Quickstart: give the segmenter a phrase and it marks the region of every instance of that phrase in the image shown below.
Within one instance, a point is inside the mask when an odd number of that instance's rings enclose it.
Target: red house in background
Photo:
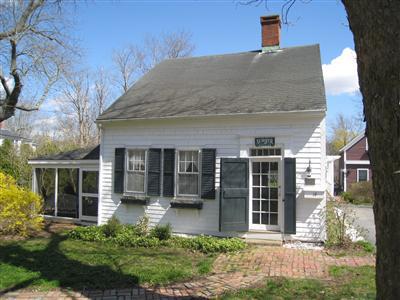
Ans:
[[[340,151],[339,168],[339,173],[337,177],[339,180],[339,189],[342,191],[347,191],[351,184],[356,182],[367,181],[371,180],[372,176],[369,157],[368,152],[368,142],[364,132],[345,145]]]

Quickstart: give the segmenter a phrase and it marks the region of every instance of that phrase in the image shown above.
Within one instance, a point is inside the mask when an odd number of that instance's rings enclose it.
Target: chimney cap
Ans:
[[[271,22],[271,23],[274,22],[279,22],[280,24],[280,16],[278,15],[270,15],[266,16],[261,16],[260,19],[260,23],[262,24],[268,22],[268,23]]]

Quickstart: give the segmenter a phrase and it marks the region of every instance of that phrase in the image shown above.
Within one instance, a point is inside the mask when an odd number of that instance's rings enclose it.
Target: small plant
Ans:
[[[107,223],[102,227],[104,235],[107,237],[115,237],[120,231],[122,227],[121,226],[120,222],[117,217],[114,216],[110,219],[109,219]]]
[[[172,229],[170,224],[169,223],[165,225],[156,225],[150,232],[150,236],[153,237],[154,237],[162,241],[170,239],[172,235]]]
[[[89,226],[85,227],[77,227],[69,232],[68,235],[69,238],[78,240],[89,241],[106,241],[106,235],[104,234],[103,227],[101,226]]]
[[[349,234],[348,228],[353,226],[354,222],[354,212],[350,209],[338,201],[329,201],[327,208],[327,246],[338,246],[342,247],[351,243],[351,237]]]
[[[137,234],[141,236],[147,236],[149,232],[149,218],[146,214],[138,220],[135,226],[136,228]]]
[[[367,241],[357,241],[356,244],[360,246],[365,252],[370,253],[374,253],[376,250],[375,246],[369,242]]]

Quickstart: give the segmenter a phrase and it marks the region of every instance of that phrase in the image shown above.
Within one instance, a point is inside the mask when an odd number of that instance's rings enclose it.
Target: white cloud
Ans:
[[[341,55],[335,58],[328,64],[323,64],[322,66],[324,78],[326,92],[328,95],[351,94],[356,94],[359,90],[358,78],[357,69],[356,52],[350,48],[346,48],[342,51]]]

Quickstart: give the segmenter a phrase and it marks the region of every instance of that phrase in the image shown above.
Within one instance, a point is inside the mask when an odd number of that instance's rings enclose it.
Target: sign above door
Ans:
[[[255,146],[258,147],[264,147],[268,146],[271,147],[275,146],[275,137],[256,137],[255,140]]]

